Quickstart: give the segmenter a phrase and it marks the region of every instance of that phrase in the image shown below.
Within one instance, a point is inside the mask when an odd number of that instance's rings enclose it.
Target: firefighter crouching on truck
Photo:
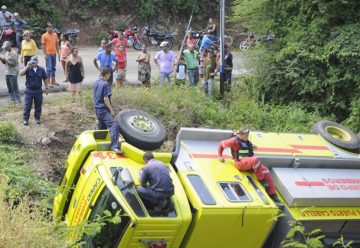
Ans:
[[[220,162],[224,162],[224,158],[222,156],[223,150],[227,148],[231,148],[232,157],[233,157],[236,168],[241,171],[249,171],[254,173],[261,184],[263,185],[271,199],[275,202],[280,202],[279,198],[278,198],[272,176],[269,170],[265,165],[261,164],[260,160],[254,155],[253,149],[258,148],[249,141],[249,129],[243,128],[236,132],[235,136],[229,139],[221,141],[218,146],[218,159]]]

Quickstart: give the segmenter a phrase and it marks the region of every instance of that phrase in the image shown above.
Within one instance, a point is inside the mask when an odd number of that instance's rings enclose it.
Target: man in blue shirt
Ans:
[[[106,45],[105,50],[106,51],[98,53],[96,57],[94,58],[93,62],[95,66],[99,71],[103,68],[107,67],[111,70],[111,74],[108,80],[108,81],[110,85],[110,88],[113,82],[113,73],[116,69],[118,66],[118,60],[116,56],[112,52],[112,44],[110,43]],[[99,60],[100,65],[99,67],[97,60],[98,62]],[[115,65],[114,67],[113,63],[114,61]]]
[[[214,45],[215,45],[213,40],[210,39],[210,31],[207,31],[207,32],[203,37],[201,41],[201,43],[199,51],[201,53],[202,48],[206,48],[208,52],[212,47]]]
[[[14,13],[14,21],[16,36],[16,41],[18,49],[18,53],[20,54],[21,49],[22,35],[24,26],[28,23],[27,22],[20,18],[18,13]]]
[[[143,158],[146,163],[144,167],[140,172],[140,180],[141,186],[138,186],[137,189],[139,195],[148,207],[154,207],[155,210],[158,211],[162,210],[168,203],[166,199],[170,197],[174,194],[174,186],[172,180],[170,176],[169,169],[165,164],[160,161],[154,159],[152,152],[144,152]],[[149,181],[149,187],[145,186]]]
[[[10,28],[12,24],[13,14],[11,12],[7,11],[7,8],[4,4],[1,8],[0,17],[0,24],[2,27],[2,29],[6,29]]]
[[[95,111],[98,121],[98,129],[110,129],[111,149],[118,154],[122,154],[120,147],[119,137],[120,133],[120,129],[118,124],[114,117],[116,116],[112,108],[110,100],[111,94],[111,90],[108,81],[111,75],[111,70],[107,67],[102,67],[100,73],[100,77],[95,83],[93,87],[93,91],[94,95],[93,98],[95,107]]]
[[[44,68],[38,66],[38,60],[36,56],[32,56],[26,67],[21,70],[19,74],[22,76],[26,75],[26,79],[25,86],[26,86],[25,93],[25,103],[23,115],[24,123],[27,127],[30,113],[32,107],[32,103],[34,102],[35,108],[34,116],[37,124],[41,124],[40,118],[41,118],[42,105],[43,97],[42,92],[43,94],[42,87],[42,81],[44,81],[45,87],[45,94],[48,95],[48,79],[47,74]]]

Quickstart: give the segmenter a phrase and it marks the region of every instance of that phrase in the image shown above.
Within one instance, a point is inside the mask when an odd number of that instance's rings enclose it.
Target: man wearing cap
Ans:
[[[18,55],[16,51],[12,48],[12,45],[10,41],[5,41],[2,47],[1,48],[6,50],[6,52],[5,56],[0,56],[0,60],[5,66],[5,72],[6,82],[10,98],[11,101],[18,104],[22,101],[21,100],[19,92],[17,76],[19,71],[18,70]]]
[[[2,27],[2,29],[9,29],[12,24],[13,14],[11,12],[7,11],[7,8],[4,4],[1,8],[0,17],[0,24]]]
[[[32,103],[34,102],[35,108],[34,116],[37,124],[41,124],[42,100],[43,102],[42,80],[45,85],[45,94],[48,95],[48,79],[47,74],[44,68],[38,66],[38,60],[36,56],[32,56],[27,64],[25,68],[20,71],[20,76],[26,75],[26,80],[25,84],[26,88],[25,91],[25,103],[23,115],[24,122],[23,124],[27,126],[29,121],[30,113],[32,107]]]
[[[53,31],[53,27],[51,23],[47,23],[47,32],[43,34],[41,38],[41,42],[43,46],[43,50],[44,56],[46,63],[46,67],[47,75],[49,79],[49,84],[52,85],[60,85],[56,82],[55,78],[56,64],[56,55],[57,53],[59,59],[60,59],[59,50],[58,38],[57,34]]]
[[[21,45],[22,39],[23,28],[27,23],[27,22],[20,18],[18,13],[14,13],[14,21],[16,36],[16,41],[18,50],[18,54],[20,54],[21,49]]]
[[[111,76],[111,69],[108,67],[102,67],[100,70],[100,77],[95,83],[93,87],[93,96],[95,111],[98,121],[98,129],[109,129],[110,133],[111,145],[111,149],[118,154],[122,154],[120,147],[119,137],[120,133],[120,128],[115,118],[115,113],[112,108],[110,99],[111,95],[111,89],[109,85],[108,81]]]
[[[221,141],[218,146],[218,156],[219,161],[224,162],[224,158],[222,156],[223,150],[227,148],[231,148],[231,153],[235,163],[236,168],[241,171],[250,171],[254,173],[259,181],[263,185],[266,190],[268,194],[275,202],[279,202],[276,192],[275,186],[273,181],[272,176],[269,170],[265,165],[261,164],[260,160],[254,155],[253,149],[257,149],[258,148],[249,141],[249,129],[243,128],[238,131],[235,136],[229,139]]]
[[[187,67],[187,69],[189,81],[190,86],[195,86],[198,84],[199,78],[199,64],[198,60],[199,52],[195,51],[195,45],[189,45],[187,49],[183,52],[183,56],[185,60],[185,63]]]
[[[176,59],[175,53],[171,51],[169,51],[168,46],[169,46],[168,42],[165,41],[161,42],[160,47],[163,50],[158,52],[155,56],[154,60],[155,64],[159,67],[160,75],[160,87],[163,87],[164,81],[167,77],[167,79],[170,86],[172,82],[170,76],[173,71],[174,66]]]
[[[110,43],[105,46],[105,51],[101,52],[100,51],[94,59],[93,62],[97,70],[101,71],[102,68],[109,68],[111,73],[109,78],[107,79],[109,83],[110,88],[111,87],[113,82],[113,73],[118,67],[118,62],[119,64],[118,58],[114,55],[116,54],[112,53],[113,45]],[[97,60],[98,62],[99,60],[100,65],[99,67]],[[115,65],[112,64],[115,63]]]

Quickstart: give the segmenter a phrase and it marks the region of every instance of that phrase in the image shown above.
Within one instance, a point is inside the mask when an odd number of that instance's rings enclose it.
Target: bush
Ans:
[[[101,44],[99,43],[103,40],[104,40],[108,41],[109,39],[109,34],[106,32],[100,32],[100,33],[96,35],[96,39],[97,43]]]
[[[0,142],[7,143],[12,143],[16,141],[17,133],[15,126],[11,123],[6,121],[2,121],[4,122],[0,122]]]
[[[8,183],[9,183],[4,177],[0,177],[0,233],[1,241],[0,246],[1,248],[10,247],[55,247],[64,247],[60,244],[64,244],[64,237],[60,237],[56,234],[54,226],[49,215],[40,209],[32,206],[30,199],[27,199],[14,202],[12,201],[8,202],[4,193]]]
[[[360,16],[360,2],[355,0],[347,1],[289,1],[237,0],[234,5],[234,11],[250,30],[263,34],[276,34],[276,41],[273,45],[268,47],[261,45],[250,49],[246,51],[252,61],[250,67],[257,82],[257,90],[264,95],[268,102],[285,105],[295,103],[310,111],[315,111],[325,116],[330,116],[337,121],[341,122],[346,119],[358,131],[360,124],[357,114],[356,100],[360,98],[360,77],[357,69],[360,65],[360,28],[358,24]]]

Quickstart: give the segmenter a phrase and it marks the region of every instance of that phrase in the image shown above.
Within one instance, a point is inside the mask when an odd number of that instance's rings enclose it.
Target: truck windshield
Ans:
[[[126,184],[121,177],[122,176],[117,176],[116,180],[116,184],[125,198],[127,202],[131,207],[135,214],[140,217],[145,217],[146,215],[140,203],[138,198],[136,196],[136,192],[134,186],[133,188],[133,183],[126,185]],[[110,169],[113,176],[115,175],[116,170],[120,169],[118,168],[113,167]],[[122,169],[121,167],[121,170],[128,170],[126,169]],[[132,177],[130,180],[133,182]]]
[[[95,247],[101,247],[108,248],[117,247],[119,242],[121,239],[130,222],[130,218],[127,216],[123,216],[125,213],[121,205],[117,201],[107,187],[104,187],[92,209],[91,213],[89,217],[89,221],[95,220],[97,216],[104,217],[104,211],[108,211],[114,216],[119,210],[121,217],[121,223],[115,224],[108,222],[103,226],[100,232],[93,237],[87,242],[91,242],[91,245]]]

